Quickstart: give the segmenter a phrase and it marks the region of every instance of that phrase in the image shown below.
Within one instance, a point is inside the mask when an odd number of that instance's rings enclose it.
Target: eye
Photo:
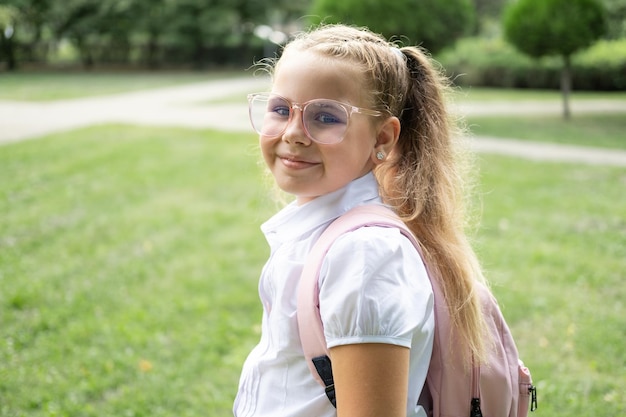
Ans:
[[[309,114],[306,118],[322,125],[347,124],[347,114],[345,109],[341,106],[333,102],[327,101],[322,101],[313,103],[307,108]]]
[[[290,110],[290,106],[286,101],[282,99],[278,99],[274,98],[269,101],[267,108],[268,113],[272,113],[278,116],[285,117],[289,117]]]
[[[315,118],[315,120],[319,121],[320,123],[327,124],[342,123],[342,122],[336,115],[328,113],[319,113]]]
[[[284,106],[277,106],[272,109],[272,112],[284,117],[288,117],[289,115],[289,106],[282,105]]]

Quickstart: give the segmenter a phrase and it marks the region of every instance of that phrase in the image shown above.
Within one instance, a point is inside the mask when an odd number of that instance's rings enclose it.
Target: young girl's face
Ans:
[[[279,187],[283,190],[296,196],[298,204],[303,204],[317,197],[337,190],[370,171],[374,166],[373,156],[376,142],[376,132],[373,117],[353,112],[350,117],[347,129],[342,141],[334,144],[321,144],[309,139],[303,126],[301,109],[294,109],[292,117],[283,134],[277,137],[260,136],[260,143],[263,156]],[[364,93],[364,81],[361,75],[349,64],[326,58],[312,52],[286,51],[275,71],[272,91],[293,103],[304,103],[314,99],[331,99],[355,106],[369,108]]]

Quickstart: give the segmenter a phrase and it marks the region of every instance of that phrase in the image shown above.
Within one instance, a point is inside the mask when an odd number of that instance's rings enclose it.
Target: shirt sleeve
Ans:
[[[412,244],[398,229],[381,227],[364,227],[341,236],[331,247],[323,263],[320,275],[320,309],[328,348],[342,345],[362,343],[382,343],[398,345],[410,348],[413,335],[421,329],[432,314],[433,304],[433,293],[422,259]]]

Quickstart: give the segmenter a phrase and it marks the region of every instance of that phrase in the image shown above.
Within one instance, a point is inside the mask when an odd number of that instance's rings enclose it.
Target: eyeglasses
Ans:
[[[316,99],[301,103],[294,103],[279,95],[271,93],[255,93],[248,95],[249,107],[249,114],[253,129],[260,135],[274,137],[282,135],[285,131],[294,114],[294,109],[300,110],[305,133],[313,141],[324,144],[334,144],[342,141],[348,128],[350,117],[354,113],[377,117],[384,114],[379,111],[361,108],[329,99]]]

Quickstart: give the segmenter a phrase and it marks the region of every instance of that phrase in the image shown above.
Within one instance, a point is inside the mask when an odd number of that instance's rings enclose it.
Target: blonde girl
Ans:
[[[368,30],[339,25],[321,27],[301,35],[288,44],[272,69],[272,91],[249,95],[251,123],[259,135],[262,157],[278,186],[296,199],[261,226],[272,251],[260,277],[259,292],[263,307],[261,340],[244,363],[234,410],[235,417],[263,416],[274,417],[386,417],[427,416],[425,409],[419,402],[432,350],[434,324],[432,291],[424,265],[437,270],[457,334],[476,359],[484,356],[483,322],[474,285],[483,280],[478,263],[464,233],[464,171],[455,147],[456,127],[446,108],[444,93],[447,84],[424,51],[416,47],[398,47]],[[416,235],[423,248],[423,260],[409,241],[394,229],[367,227],[347,234],[335,242],[325,258],[320,277],[320,309],[331,360],[336,392],[336,409],[328,400],[323,389],[310,375],[299,340],[295,304],[299,278],[307,253],[325,228],[335,219],[353,207],[366,204],[386,204],[395,210]]]

